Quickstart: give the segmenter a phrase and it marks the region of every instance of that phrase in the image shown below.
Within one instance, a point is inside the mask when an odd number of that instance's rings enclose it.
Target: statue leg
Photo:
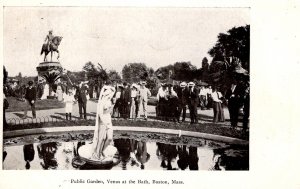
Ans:
[[[47,61],[47,56],[48,54],[45,50],[44,54],[45,52],[44,57],[44,61]]]
[[[52,58],[53,52],[51,49],[51,61],[52,63]]]

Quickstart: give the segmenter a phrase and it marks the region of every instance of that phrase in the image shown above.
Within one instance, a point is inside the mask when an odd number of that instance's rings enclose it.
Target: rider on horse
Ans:
[[[53,37],[54,39],[53,30],[50,30],[48,35],[47,35],[45,39],[45,43],[47,44],[48,51],[50,51],[50,45],[52,42]]]

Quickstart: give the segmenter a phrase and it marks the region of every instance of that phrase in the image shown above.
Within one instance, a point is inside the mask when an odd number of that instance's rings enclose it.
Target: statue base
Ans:
[[[116,155],[117,149],[113,146],[108,146],[104,152],[103,152],[106,156],[106,157],[102,159],[98,159],[92,158],[92,144],[88,144],[81,146],[78,150],[78,155],[77,159],[75,159],[76,162],[75,163],[80,167],[84,169],[109,169],[113,167],[114,165],[118,164],[120,160],[118,159]]]

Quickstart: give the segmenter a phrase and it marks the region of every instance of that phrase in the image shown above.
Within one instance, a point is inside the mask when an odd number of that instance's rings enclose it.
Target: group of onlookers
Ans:
[[[184,122],[186,117],[186,111],[188,107],[190,114],[191,124],[198,123],[198,116],[197,107],[200,106],[201,110],[210,109],[212,108],[214,113],[213,121],[214,123],[221,122],[225,122],[224,113],[224,106],[227,106],[229,110],[231,126],[236,129],[241,109],[243,106],[243,128],[245,131],[248,127],[249,115],[250,96],[249,92],[250,87],[248,82],[235,80],[230,88],[222,94],[217,86],[207,86],[209,87],[200,86],[200,88],[197,87],[194,82],[181,82],[179,86],[174,85],[170,84],[162,84],[158,91],[157,97],[158,103],[156,110],[158,117],[164,120],[171,120],[180,122]]]
[[[150,90],[146,87],[146,82],[144,81],[139,82],[141,83],[134,83],[130,85],[125,82],[116,86],[116,92],[113,98],[114,103],[113,116],[116,117],[121,117],[126,119],[130,118],[131,119],[141,118],[141,112],[143,112],[144,118],[146,121],[148,117],[147,108],[148,104],[148,100],[151,95],[151,94]]]
[[[186,117],[186,111],[188,106],[190,114],[191,124],[198,123],[198,106],[200,105],[201,109],[205,109],[209,107],[207,107],[208,101],[213,101],[212,105],[210,105],[214,107],[215,116],[216,115],[213,122],[224,121],[224,116],[223,112],[219,114],[220,108],[219,108],[221,100],[222,94],[215,89],[217,88],[205,88],[201,85],[200,89],[196,86],[194,82],[185,83],[187,82],[181,82],[179,86],[174,86],[171,84],[165,84],[163,83],[159,89],[157,96],[158,103],[157,108],[157,114],[161,119],[168,120],[172,120],[180,122],[184,122]],[[183,118],[180,120],[181,116]]]
[[[242,81],[234,81],[230,88],[222,94],[216,86],[202,86],[198,87],[194,82],[182,82],[178,85],[168,84],[162,83],[160,88],[158,89],[156,110],[157,118],[165,120],[171,120],[179,122],[185,122],[186,118],[186,110],[189,109],[190,117],[190,123],[194,124],[198,123],[198,106],[203,110],[212,108],[214,113],[213,122],[225,122],[223,106],[227,106],[229,111],[231,125],[234,129],[237,125],[239,118],[241,107],[243,107],[243,127],[246,131],[248,127],[250,102],[249,83]],[[137,119],[144,115],[143,117],[146,121],[148,117],[148,101],[151,95],[150,91],[146,86],[145,80],[138,83],[129,84],[125,82],[122,84],[115,85],[116,91],[112,100],[114,105],[112,116],[127,119]],[[79,112],[80,118],[87,119],[87,112],[86,107],[88,99],[88,94],[89,90],[86,82],[82,82],[68,89],[64,89],[65,92],[61,100],[65,102],[65,111],[67,120],[71,120],[72,116],[72,108],[74,103],[78,101]],[[35,106],[37,98],[37,90],[32,81],[29,81],[24,93],[24,97],[31,108],[33,118],[36,118],[36,113]],[[27,111],[24,111],[24,118],[27,118]]]

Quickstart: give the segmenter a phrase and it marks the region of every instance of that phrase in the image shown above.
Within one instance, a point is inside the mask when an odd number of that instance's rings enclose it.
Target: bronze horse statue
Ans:
[[[54,36],[48,48],[48,44],[47,43],[43,44],[40,55],[43,55],[41,54],[45,53],[44,60],[45,62],[47,59],[47,55],[48,55],[50,51],[51,53],[51,62],[52,60],[52,56],[54,51],[58,53],[57,60],[59,59],[59,53],[58,46],[59,46],[61,41],[63,37],[59,36]]]

